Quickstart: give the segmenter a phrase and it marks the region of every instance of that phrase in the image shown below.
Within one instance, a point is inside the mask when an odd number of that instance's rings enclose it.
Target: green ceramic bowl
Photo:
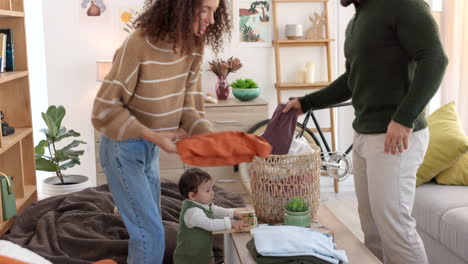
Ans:
[[[233,93],[234,97],[241,101],[248,101],[256,99],[259,96],[260,88],[242,89],[240,89],[232,88]]]

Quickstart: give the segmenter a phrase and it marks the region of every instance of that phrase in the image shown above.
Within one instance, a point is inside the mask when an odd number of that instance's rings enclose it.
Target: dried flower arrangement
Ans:
[[[238,58],[231,57],[227,60],[217,59],[215,59],[209,62],[210,68],[211,71],[216,74],[218,78],[222,77],[226,78],[229,74],[235,72],[244,66],[242,64]]]

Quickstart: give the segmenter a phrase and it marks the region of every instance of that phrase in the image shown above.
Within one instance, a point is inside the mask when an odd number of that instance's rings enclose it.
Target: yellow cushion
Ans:
[[[416,185],[418,186],[431,180],[440,173],[453,166],[463,154],[468,153],[468,139],[464,134],[461,124],[455,110],[455,103],[451,102],[441,107],[433,113],[427,118],[430,135],[429,145],[422,165],[419,168],[417,174],[417,181]]]
[[[466,154],[465,154],[458,160],[454,166],[444,171],[438,175],[436,177],[436,181],[438,184],[451,185],[467,185],[468,187],[468,153]]]

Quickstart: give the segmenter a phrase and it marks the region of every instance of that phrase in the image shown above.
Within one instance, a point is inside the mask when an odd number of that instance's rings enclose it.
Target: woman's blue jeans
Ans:
[[[159,147],[152,143],[143,139],[138,140],[132,139],[121,141],[115,141],[102,135],[100,146],[100,159],[115,203],[124,222],[130,236],[127,262],[130,264],[157,264],[162,263],[164,255],[165,245],[165,238],[161,215],[160,194]]]

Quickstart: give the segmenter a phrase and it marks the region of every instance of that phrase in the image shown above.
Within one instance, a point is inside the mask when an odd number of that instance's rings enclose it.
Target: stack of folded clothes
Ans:
[[[344,250],[336,250],[332,236],[315,231],[309,228],[290,226],[260,226],[251,230],[253,238],[246,244],[249,251],[256,262],[260,264],[292,263],[297,264],[346,264],[349,262],[346,254]]]

